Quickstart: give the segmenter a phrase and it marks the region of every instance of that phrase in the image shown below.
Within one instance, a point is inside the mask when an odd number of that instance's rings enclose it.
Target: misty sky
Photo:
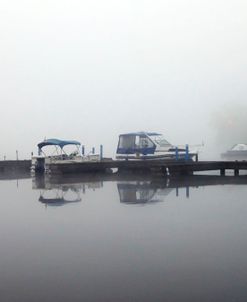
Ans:
[[[231,129],[230,146],[239,126],[246,126],[247,60],[247,0],[155,0],[151,1],[141,0],[77,0],[29,0],[0,0],[0,92],[1,108],[0,131],[1,142],[0,157],[14,158],[17,148],[21,158],[30,157],[30,151],[36,151],[36,144],[45,138],[77,139],[87,146],[103,144],[107,154],[113,155],[118,139],[118,134],[133,131],[146,130],[162,132],[168,140],[175,144],[204,142],[210,149],[222,136],[227,145],[227,130]],[[238,138],[247,141],[247,135],[242,131]]]

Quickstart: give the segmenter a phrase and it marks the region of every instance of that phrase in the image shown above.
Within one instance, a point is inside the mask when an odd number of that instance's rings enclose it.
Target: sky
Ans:
[[[247,82],[247,2],[243,0],[151,0],[103,0],[69,0],[0,0],[0,103],[1,107],[0,134],[1,139],[0,158],[13,159],[18,149],[20,158],[30,158],[31,151],[36,152],[36,144],[46,138],[77,139],[89,150],[103,144],[106,155],[114,156],[119,134],[134,131],[159,131],[173,144],[196,144],[204,142],[204,152],[209,154],[213,150],[221,150],[236,142],[247,142],[247,134],[242,130],[247,128]]]

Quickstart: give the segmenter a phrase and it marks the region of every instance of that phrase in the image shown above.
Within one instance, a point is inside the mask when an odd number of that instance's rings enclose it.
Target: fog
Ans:
[[[246,1],[234,0],[212,0],[204,1],[192,0],[148,1],[144,0],[104,1],[49,0],[35,1],[2,0],[0,6],[0,94],[1,106],[0,135],[1,139],[0,158],[14,158],[18,149],[20,158],[29,158],[32,151],[36,152],[36,144],[45,138],[75,139],[81,141],[88,149],[103,144],[106,155],[114,156],[119,133],[144,130],[161,132],[173,144],[196,144],[204,142],[204,156],[217,153],[237,142],[247,142],[246,133],[246,116],[247,40]]]

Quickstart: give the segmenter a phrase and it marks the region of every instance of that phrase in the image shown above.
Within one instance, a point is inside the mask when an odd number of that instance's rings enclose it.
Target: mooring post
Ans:
[[[239,170],[238,169],[234,169],[234,175],[237,176],[239,175]]]
[[[100,145],[100,160],[104,159],[103,158],[103,145]]]
[[[82,145],[81,150],[82,155],[84,156],[85,154],[85,147],[86,146]]]
[[[176,147],[175,150],[175,158],[177,162],[179,158],[178,150],[178,147]]]
[[[188,144],[186,144],[185,153],[185,161],[188,161],[189,159],[189,148]]]
[[[168,167],[166,167],[166,175],[169,176],[170,175],[170,171]]]
[[[198,162],[198,153],[196,153],[195,157],[195,161]]]
[[[186,198],[189,198],[189,188],[190,187],[186,186]]]
[[[225,169],[223,168],[220,169],[220,174],[221,176],[225,176]]]

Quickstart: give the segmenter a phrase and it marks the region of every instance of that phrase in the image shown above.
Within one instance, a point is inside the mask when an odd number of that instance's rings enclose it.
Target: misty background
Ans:
[[[1,140],[0,159],[6,155],[7,159],[15,158],[16,150],[19,150],[19,158],[30,158],[30,152],[36,152],[36,144],[45,138],[77,139],[89,149],[103,144],[106,155],[113,156],[120,133],[144,130],[161,132],[173,144],[196,144],[204,142],[203,156],[215,155],[239,142],[247,142],[247,105],[246,101],[247,55],[247,2],[243,0],[171,0],[165,1],[127,0],[123,1],[113,0],[78,1],[52,0],[0,0],[0,99],[1,103],[0,136]]]

